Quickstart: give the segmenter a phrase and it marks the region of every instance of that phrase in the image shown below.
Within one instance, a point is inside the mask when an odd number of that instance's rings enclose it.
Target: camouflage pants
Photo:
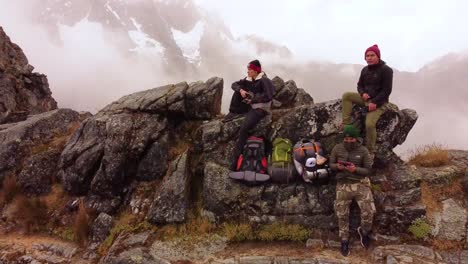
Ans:
[[[349,240],[349,219],[350,205],[353,199],[356,200],[361,212],[361,227],[365,233],[371,231],[373,218],[375,211],[374,201],[369,182],[365,183],[345,184],[337,184],[336,189],[335,211],[338,219],[339,230],[339,234],[342,240]]]

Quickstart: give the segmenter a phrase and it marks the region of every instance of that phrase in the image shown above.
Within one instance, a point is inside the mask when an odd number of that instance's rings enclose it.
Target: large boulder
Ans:
[[[24,121],[0,126],[0,182],[6,175],[16,175],[19,185],[28,193],[40,194],[48,192],[51,184],[56,178],[58,158],[71,133],[80,123],[80,116],[77,112],[67,109],[59,109],[48,112],[32,116]]]
[[[120,205],[121,198],[129,191],[128,185],[136,180],[143,181],[161,180],[167,175],[168,163],[176,157],[171,157],[172,149],[176,149],[178,144],[189,144],[190,138],[183,136],[192,132],[186,126],[189,120],[208,120],[219,114],[223,87],[223,79],[214,77],[205,82],[181,83],[159,87],[125,96],[107,106],[93,117],[86,120],[69,141],[61,155],[58,175],[62,178],[65,189],[74,195],[88,195],[87,203],[99,211],[111,213]]]
[[[6,123],[17,122],[26,119],[28,115],[41,113],[56,109],[57,105],[56,101],[52,98],[47,78],[45,75],[33,72],[34,67],[29,64],[28,60],[19,46],[11,42],[9,38],[0,26],[0,124]]]

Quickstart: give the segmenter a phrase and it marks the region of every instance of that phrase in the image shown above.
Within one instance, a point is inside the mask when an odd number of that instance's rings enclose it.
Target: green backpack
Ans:
[[[288,183],[294,180],[295,175],[294,172],[294,167],[292,164],[292,156],[293,146],[292,142],[288,139],[284,138],[276,138],[273,142],[273,150],[270,159],[269,173],[273,182],[282,183]]]
[[[273,142],[273,149],[271,159],[272,165],[283,165],[291,162],[292,158],[292,152],[293,146],[292,142],[288,139],[284,138],[275,138]]]

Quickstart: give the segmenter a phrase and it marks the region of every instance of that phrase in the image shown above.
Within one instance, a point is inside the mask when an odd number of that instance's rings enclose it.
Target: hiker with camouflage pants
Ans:
[[[366,133],[366,145],[370,153],[372,163],[375,156],[375,148],[377,136],[376,125],[380,117],[388,108],[393,106],[389,102],[389,97],[392,91],[393,71],[381,58],[380,50],[377,45],[373,45],[365,51],[365,59],[368,65],[362,69],[357,86],[358,92],[347,92],[342,95],[342,113],[343,125],[352,124],[351,116],[353,103],[365,107],[367,112],[365,121]]]
[[[352,125],[346,125],[343,130],[344,134],[344,141],[333,148],[330,158],[330,169],[337,171],[336,176],[337,180],[336,191],[335,211],[338,219],[339,233],[341,240],[341,253],[346,257],[349,253],[349,218],[350,206],[353,199],[357,202],[361,212],[361,225],[358,229],[362,246],[368,249],[370,242],[370,234],[375,208],[374,201],[370,187],[370,181],[367,176],[371,171],[371,161],[369,155],[369,151],[358,141],[359,135],[359,130]]]

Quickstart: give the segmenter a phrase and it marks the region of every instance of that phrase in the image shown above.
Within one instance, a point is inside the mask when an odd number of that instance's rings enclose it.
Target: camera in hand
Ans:
[[[355,165],[351,162],[345,161],[338,161],[338,164],[343,165],[345,167],[349,167]]]
[[[241,101],[244,103],[248,104],[250,100],[252,100],[254,96],[255,95],[251,92],[246,92],[246,97]]]

